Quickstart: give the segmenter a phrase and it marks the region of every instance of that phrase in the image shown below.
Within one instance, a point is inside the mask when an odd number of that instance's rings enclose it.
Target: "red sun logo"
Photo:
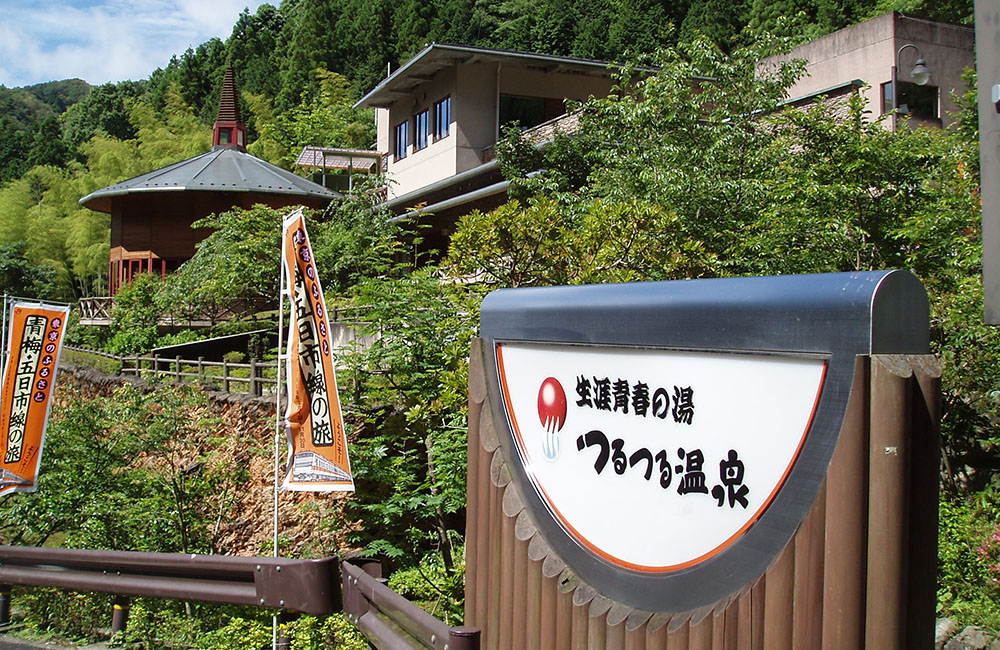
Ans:
[[[551,433],[558,432],[564,426],[567,412],[567,401],[565,392],[559,381],[552,377],[548,377],[542,383],[539,390],[537,402],[539,418],[544,428]]]

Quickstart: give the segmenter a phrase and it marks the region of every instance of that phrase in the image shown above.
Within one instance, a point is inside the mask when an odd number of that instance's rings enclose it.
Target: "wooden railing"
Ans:
[[[108,296],[98,297],[82,298],[79,302],[79,306],[81,317],[81,322],[110,321],[110,315],[113,304],[113,298]]]
[[[148,378],[153,376],[171,379],[179,382],[192,381],[215,385],[224,392],[247,392],[256,396],[275,393],[277,384],[277,361],[250,359],[248,364],[225,361],[207,361],[202,357],[192,360],[179,357],[167,358],[159,355],[147,356],[119,356],[104,352],[64,345],[65,360],[74,362],[91,355],[117,363],[116,374]]]

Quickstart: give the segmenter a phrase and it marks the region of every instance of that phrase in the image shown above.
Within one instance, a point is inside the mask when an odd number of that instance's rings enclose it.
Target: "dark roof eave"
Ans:
[[[331,201],[342,195],[333,192],[328,196],[300,191],[296,192],[278,188],[221,187],[217,186],[205,187],[170,186],[168,187],[151,187],[129,188],[104,192],[99,190],[79,199],[78,203],[92,210],[109,213],[111,212],[111,199],[132,194],[163,192],[167,193],[192,192],[258,193],[266,195],[283,195],[299,197],[310,201],[323,200]]]
[[[609,62],[591,59],[534,53],[512,50],[432,43],[422,50],[394,72],[380,82],[363,97],[354,104],[353,108],[370,107],[386,107],[393,102],[381,96],[388,94],[401,95],[399,91],[392,90],[389,86],[394,82],[405,77],[412,68],[436,52],[473,56],[493,57],[497,59],[515,59],[530,62],[581,66],[609,72],[620,67]]]

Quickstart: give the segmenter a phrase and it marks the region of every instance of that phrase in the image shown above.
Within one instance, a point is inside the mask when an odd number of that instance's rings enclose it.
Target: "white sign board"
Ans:
[[[816,409],[827,365],[823,358],[729,353],[701,353],[602,346],[513,343],[496,343],[496,361],[505,408],[524,471],[546,507],[574,540],[613,565],[642,572],[667,573],[693,566],[724,550],[760,517],[782,485],[800,451]]]

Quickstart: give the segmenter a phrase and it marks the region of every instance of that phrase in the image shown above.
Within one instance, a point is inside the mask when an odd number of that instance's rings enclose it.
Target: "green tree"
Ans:
[[[32,298],[48,298],[54,295],[56,287],[56,272],[52,267],[34,264],[26,258],[25,253],[26,244],[22,242],[0,244],[0,294]]]
[[[62,166],[67,162],[69,151],[62,139],[62,134],[57,117],[51,116],[40,124],[35,132],[27,158],[28,165],[35,166],[47,165]]]
[[[108,347],[112,353],[123,355],[148,353],[157,339],[157,328],[160,312],[155,301],[162,285],[159,277],[148,273],[143,273],[136,276],[118,292],[112,309],[110,327],[111,337]]]
[[[105,84],[97,87],[84,99],[70,107],[63,117],[62,128],[63,139],[70,148],[74,149],[98,133],[122,140],[128,140],[136,137],[137,130],[130,117],[128,105],[139,96],[141,87],[138,83],[126,81],[116,84]]]
[[[247,210],[236,208],[228,212],[206,217],[195,222],[193,228],[212,228],[212,233],[198,245],[194,257],[180,267],[177,273],[169,277],[160,302],[164,310],[176,316],[202,316],[217,320],[229,312],[252,317],[259,310],[276,304],[280,288],[279,265],[282,211],[259,205]]]
[[[311,97],[303,96],[302,103],[275,116],[268,99],[250,96],[249,106],[256,117],[260,137],[247,148],[249,152],[287,169],[291,169],[303,146],[310,145],[366,149],[375,141],[375,128],[370,109],[354,109],[352,98],[346,77],[317,68],[313,73],[319,84],[318,92]]]

